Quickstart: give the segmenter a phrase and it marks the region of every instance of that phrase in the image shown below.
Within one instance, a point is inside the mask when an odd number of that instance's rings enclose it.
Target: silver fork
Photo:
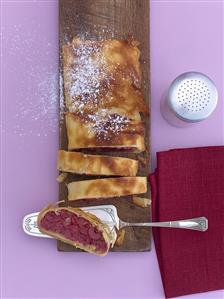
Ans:
[[[141,227],[158,227],[173,228],[177,228],[195,230],[205,232],[208,228],[208,221],[206,217],[197,217],[199,218],[194,218],[190,219],[173,221],[162,222],[136,223],[131,223],[123,221],[120,218],[119,221],[119,227],[120,229],[126,227],[134,226]]]

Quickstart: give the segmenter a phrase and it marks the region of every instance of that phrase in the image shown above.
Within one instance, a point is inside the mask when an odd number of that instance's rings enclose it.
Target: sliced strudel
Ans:
[[[73,200],[85,199],[104,198],[108,198],[124,196],[135,194],[141,194],[147,192],[147,177],[123,177],[121,178],[112,178],[89,180],[72,182],[67,185],[68,189],[68,200],[72,201]]]
[[[126,149],[131,150],[137,152],[141,152],[145,150],[144,135],[144,124],[140,121],[132,121],[125,117],[119,115],[113,114],[107,114],[103,111],[99,111],[98,113],[87,115],[68,113],[66,115],[66,122],[68,141],[68,150],[87,148],[103,148]]]
[[[93,215],[83,211],[77,208],[73,208],[57,207],[50,206],[40,211],[38,218],[38,227],[41,232],[71,245],[77,248],[102,256],[106,255],[110,247],[110,243],[114,243],[110,238],[110,230],[108,226],[102,223],[100,219]]]
[[[58,159],[57,164],[58,170],[65,172],[78,173],[76,174],[99,175],[103,175],[108,176],[106,175],[117,176],[136,176],[138,168],[138,161],[131,159],[120,157],[94,155],[86,154],[79,152],[71,152],[60,150],[58,153]]]

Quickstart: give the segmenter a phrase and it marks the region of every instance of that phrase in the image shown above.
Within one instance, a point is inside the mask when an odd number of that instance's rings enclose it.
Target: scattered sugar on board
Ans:
[[[57,132],[58,128],[58,84],[57,45],[48,40],[47,36],[43,36],[41,25],[33,20],[29,30],[23,26],[26,25],[16,24],[12,25],[11,28],[7,28],[7,34],[3,34],[3,41],[7,50],[4,53],[6,59],[4,59],[7,68],[7,61],[17,61],[6,70],[14,76],[19,70],[23,75],[18,77],[18,83],[14,87],[16,96],[14,100],[13,110],[16,112],[12,114],[13,120],[13,133],[20,137],[30,137],[28,136],[43,137],[41,140],[47,139],[48,135]]]

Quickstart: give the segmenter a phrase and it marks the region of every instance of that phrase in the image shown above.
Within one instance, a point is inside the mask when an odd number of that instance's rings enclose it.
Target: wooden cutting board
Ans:
[[[146,102],[150,105],[150,96],[149,89],[150,85],[149,78],[149,0],[60,0],[59,10],[60,26],[60,124],[60,148],[67,151],[67,141],[64,117],[64,101],[63,84],[62,67],[63,63],[62,58],[62,45],[72,40],[73,36],[79,36],[83,38],[95,40],[113,38],[127,38],[131,36],[140,42],[141,58],[141,64],[143,75],[143,90]],[[151,220],[151,208],[142,208],[133,204],[131,196],[119,198],[102,200],[81,200],[73,202],[73,206],[85,206],[105,204],[113,204],[117,207],[119,217],[125,221],[136,222],[146,222]],[[110,251],[148,251],[151,247],[151,232],[150,228],[130,228],[126,228],[125,241],[121,247],[116,246]],[[150,124],[149,117],[143,118],[146,125],[146,152],[139,154],[119,152],[107,152],[108,155],[113,155],[129,157],[139,160],[139,176],[148,176],[150,169]],[[65,182],[60,184],[59,189],[59,200],[66,200],[67,205],[67,189],[65,183],[72,181],[89,179],[98,177],[91,177],[80,175],[69,174]],[[58,246],[58,251],[79,251],[69,245],[59,241]],[[148,185],[148,194],[144,196],[150,197],[150,191]],[[98,149],[95,153],[102,154]],[[88,149],[84,152],[88,153]]]

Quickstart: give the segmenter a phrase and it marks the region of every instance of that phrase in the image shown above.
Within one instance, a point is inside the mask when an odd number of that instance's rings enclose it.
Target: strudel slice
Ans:
[[[38,227],[41,232],[71,245],[94,254],[103,256],[106,255],[110,247],[110,243],[114,243],[110,238],[110,230],[108,226],[102,223],[100,219],[93,215],[89,213],[85,212],[80,209],[76,208],[72,208],[58,207],[48,206],[39,213],[38,220]]]
[[[71,152],[60,150],[58,153],[57,167],[60,171],[80,174],[95,175],[103,175],[108,176],[106,175],[117,176],[136,176],[138,168],[138,161],[131,159],[120,157],[94,155],[86,154],[79,152]]]
[[[131,150],[137,152],[141,152],[145,150],[144,135],[144,123],[140,121],[132,121],[125,117],[115,114],[108,114],[103,111],[99,111],[98,113],[85,115],[81,114],[77,114],[69,113],[66,114],[66,122],[68,141],[68,149],[71,150],[75,149],[92,148],[107,148],[120,149]]]
[[[112,178],[89,180],[72,182],[67,185],[68,189],[68,200],[73,201],[71,200],[87,199],[104,198],[108,198],[124,196],[135,194],[141,194],[147,192],[147,177],[123,177],[121,178]]]

